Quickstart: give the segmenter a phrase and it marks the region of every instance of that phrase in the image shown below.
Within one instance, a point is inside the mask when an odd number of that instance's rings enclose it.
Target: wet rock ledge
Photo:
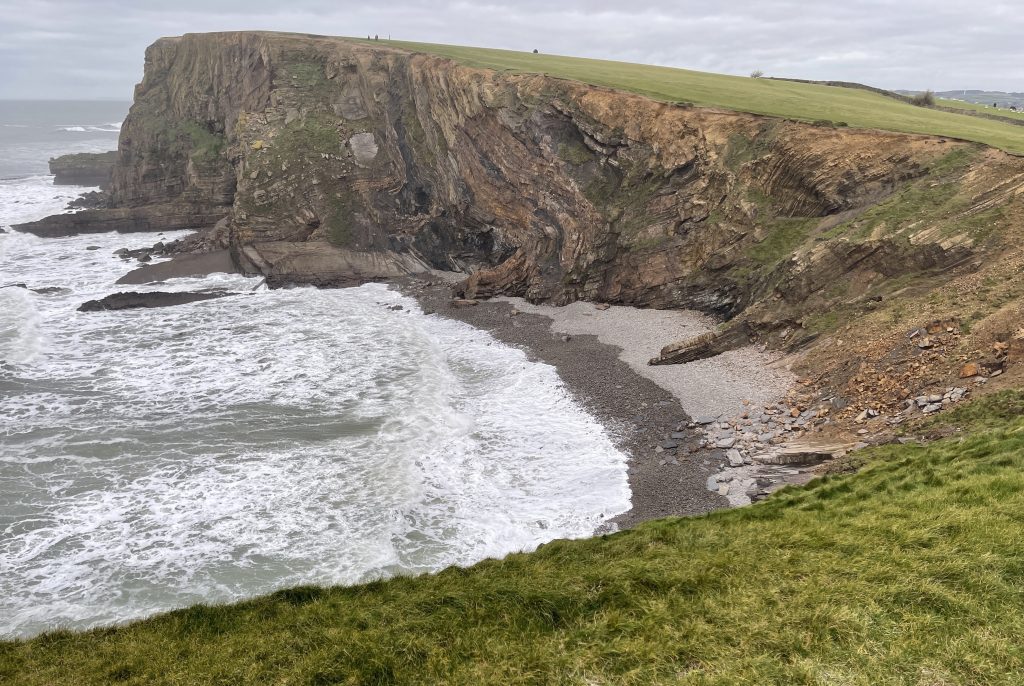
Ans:
[[[85,312],[90,312],[174,306],[194,302],[215,299],[235,294],[227,291],[177,292],[155,292],[121,292],[109,295],[101,299],[88,301],[79,306],[78,311]]]

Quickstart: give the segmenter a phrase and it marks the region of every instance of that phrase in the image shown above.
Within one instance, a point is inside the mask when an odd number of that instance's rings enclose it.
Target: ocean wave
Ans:
[[[120,131],[122,123],[118,122],[90,125],[58,125],[56,128],[63,131],[77,133],[83,132],[94,133],[115,133]]]
[[[0,377],[0,508],[16,500],[18,517],[0,518],[0,636],[26,636],[59,626],[82,628],[133,618],[198,602],[228,602],[300,583],[336,584],[430,571],[533,548],[554,538],[583,537],[630,505],[626,461],[605,430],[567,393],[556,370],[468,325],[423,313],[416,302],[377,283],[340,290],[292,289],[253,292],[254,278],[223,274],[138,287],[165,290],[228,289],[238,296],[178,307],[120,312],[77,313],[79,303],[122,289],[113,282],[134,264],[118,259],[113,250],[153,244],[154,234],[87,234],[58,240],[11,232],[0,236],[0,267],[5,279],[39,287],[60,285],[68,291],[47,295],[7,288],[0,318],[0,358],[10,358]],[[42,176],[0,186],[0,223],[32,219],[63,207],[62,191]],[[158,239],[172,241],[186,232],[169,232]]]
[[[33,221],[45,216],[64,212],[68,203],[91,188],[72,186],[53,186],[53,175],[43,174],[36,175],[0,179],[0,226],[8,227],[12,224]],[[4,264],[0,269],[6,277],[10,272]],[[4,258],[4,250],[0,246],[0,258]],[[9,243],[14,239],[11,234],[7,234]]]

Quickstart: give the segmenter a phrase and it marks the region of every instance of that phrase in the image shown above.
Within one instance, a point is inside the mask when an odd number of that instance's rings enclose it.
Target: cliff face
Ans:
[[[905,269],[940,270],[969,256],[973,242],[882,233],[852,236],[843,229],[880,201],[915,184],[926,184],[967,146],[927,137],[838,128],[662,103],[633,95],[540,76],[499,73],[460,66],[445,59],[335,38],[246,32],[162,38],[147,51],[145,76],[124,127],[111,192],[112,210],[76,215],[78,224],[139,220],[158,228],[214,226],[202,239],[208,245],[230,246],[240,267],[281,280],[327,283],[352,278],[371,278],[431,267],[470,273],[461,290],[469,297],[503,293],[560,303],[582,298],[665,307],[682,305],[729,316],[768,296],[796,301],[828,287],[838,274],[884,275]]]

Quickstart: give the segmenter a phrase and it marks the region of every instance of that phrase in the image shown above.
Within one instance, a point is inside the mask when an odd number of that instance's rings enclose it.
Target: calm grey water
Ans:
[[[554,370],[466,325],[423,314],[414,302],[378,284],[343,290],[252,290],[257,280],[223,274],[148,286],[162,291],[217,287],[239,292],[233,297],[163,309],[96,313],[76,313],[80,302],[119,290],[113,281],[134,266],[111,254],[118,248],[150,245],[156,235],[99,235],[47,240],[11,233],[0,235],[0,283],[62,289],[46,295],[21,288],[0,288],[0,636],[29,635],[57,626],[84,627],[117,622],[197,602],[230,601],[301,583],[349,583],[391,574],[428,571],[533,547],[552,538],[585,536],[630,505],[625,459],[599,424],[566,391]],[[81,189],[51,186],[44,159],[69,149],[103,150],[114,146],[117,114],[105,104],[55,111],[48,105],[0,106],[0,160],[6,160],[0,183],[0,226],[61,210]],[[26,119],[35,121],[22,139],[9,133]],[[92,136],[62,149],[64,133]]]

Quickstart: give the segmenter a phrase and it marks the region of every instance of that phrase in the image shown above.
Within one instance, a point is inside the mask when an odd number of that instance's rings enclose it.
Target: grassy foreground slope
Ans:
[[[119,628],[79,633],[56,632],[25,642],[0,643],[0,682],[7,684],[147,684],[151,683],[400,684],[1020,684],[1024,664],[1024,393],[998,395],[950,413],[949,420],[966,423],[971,432],[925,446],[898,445],[874,449],[861,473],[819,480],[804,488],[787,490],[757,505],[698,518],[655,521],[624,533],[587,540],[553,542],[536,552],[416,578],[402,578],[350,588],[299,588],[231,606],[189,608]]]
[[[725,75],[639,64],[502,50],[398,41],[381,41],[385,44],[408,50],[441,55],[470,66],[527,73],[540,73],[638,93],[660,100],[690,102],[694,104],[785,118],[842,122],[857,127],[946,136],[979,142],[1024,155],[1024,128],[1001,122],[917,107],[865,90]]]

